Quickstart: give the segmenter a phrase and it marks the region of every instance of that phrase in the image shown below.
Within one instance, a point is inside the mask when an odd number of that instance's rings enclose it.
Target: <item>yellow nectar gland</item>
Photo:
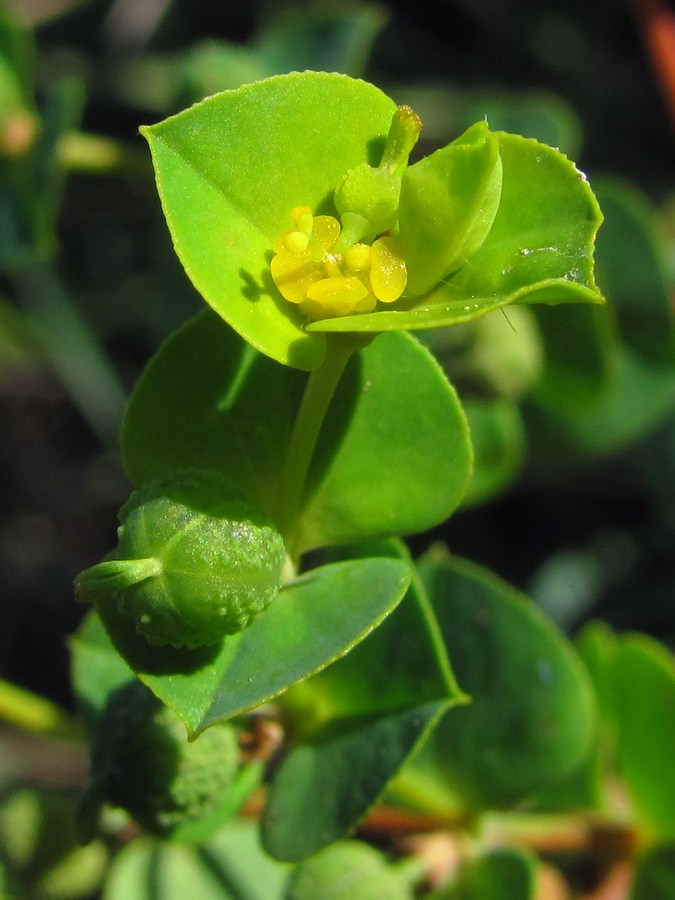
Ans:
[[[271,262],[271,274],[278,289],[286,300],[297,305],[311,320],[371,312],[376,308],[377,302],[391,303],[399,299],[405,287],[407,276],[405,263],[392,238],[387,236],[378,237],[370,246],[360,242],[342,248],[339,241],[341,230],[340,222],[332,216],[313,216],[309,207],[299,207],[292,210],[291,215],[295,226],[282,234],[273,245],[275,255]]]

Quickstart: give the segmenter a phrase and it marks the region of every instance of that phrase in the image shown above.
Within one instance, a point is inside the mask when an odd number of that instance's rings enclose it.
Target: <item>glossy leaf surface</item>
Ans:
[[[455,392],[428,351],[407,335],[383,335],[351,359],[328,416],[308,478],[308,489],[302,519],[301,549],[391,533],[407,533],[427,529],[447,518],[460,502],[470,475],[471,451],[465,419]],[[236,481],[252,501],[272,516],[292,425],[298,410],[307,376],[256,353],[214,314],[205,311],[169,339],[147,367],[132,396],[124,423],[122,446],[125,465],[133,481],[140,485],[188,466],[217,470]]]
[[[267,850],[280,859],[301,859],[350,832],[374,804],[389,781],[418,746],[446,708],[465,699],[454,680],[429,602],[419,582],[415,580],[402,603],[371,635],[342,659],[291,691],[282,699],[298,739],[274,777],[263,821],[263,839]],[[406,559],[405,551],[395,541],[362,546],[361,553],[389,553]]]
[[[400,601],[409,583],[408,565],[397,559],[370,559],[341,563],[313,570],[285,587],[275,602],[247,628],[211,647],[188,650],[152,646],[135,632],[133,625],[119,612],[113,599],[106,598],[98,603],[98,612],[117,650],[135,672],[163,702],[177,712],[191,734],[196,734],[213,723],[257,706],[324,667],[345,653],[372,630]]]
[[[596,724],[594,699],[587,675],[562,634],[521,594],[486,571],[457,558],[441,558],[433,551],[420,561],[420,571],[431,598],[458,682],[473,700],[468,705],[451,710],[440,723],[420,755],[404,773],[394,789],[431,792],[430,801],[435,804],[448,787],[471,809],[506,807],[532,796],[536,791],[562,778],[580,764],[591,746]],[[435,783],[447,786],[435,792]],[[422,776],[416,783],[415,770]]]

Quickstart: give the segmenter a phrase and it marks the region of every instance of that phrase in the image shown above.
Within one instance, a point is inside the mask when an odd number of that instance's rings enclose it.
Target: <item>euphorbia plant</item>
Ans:
[[[482,598],[490,617],[519,604],[504,587],[436,555],[426,559],[418,573],[399,538],[442,523],[460,505],[471,476],[471,442],[459,398],[430,352],[407,332],[467,322],[514,303],[601,302],[593,278],[593,241],[602,217],[585,177],[559,152],[530,139],[495,131],[480,121],[449,145],[411,163],[422,125],[416,115],[367,83],[332,74],[308,72],[281,76],[217,95],[143,131],[152,151],[160,195],[177,254],[209,307],[169,339],[145,370],[129,403],[121,439],[125,466],[138,490],[123,511],[119,545],[107,560],[81,574],[77,593],[96,607],[78,640],[113,645],[126,664],[116,669],[110,688],[136,675],[183,721],[191,737],[228,718],[240,722],[260,706],[287,725],[287,754],[273,781],[263,822],[265,845],[279,858],[300,859],[352,830],[448,708],[469,701],[452,673],[447,611],[438,616],[439,597],[448,589]],[[584,676],[561,640],[528,612],[517,627],[546,658],[544,719],[532,708],[523,724],[542,745],[542,769],[521,774],[499,802],[514,802],[576,764],[589,747],[592,711]],[[477,758],[465,791],[491,797],[486,767]],[[454,613],[469,643],[477,640],[469,611],[458,599]],[[525,671],[534,657],[526,654],[515,666]]]

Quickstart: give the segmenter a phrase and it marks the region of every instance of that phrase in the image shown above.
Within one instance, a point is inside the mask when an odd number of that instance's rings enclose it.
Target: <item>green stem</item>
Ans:
[[[339,382],[350,357],[361,344],[352,334],[336,335],[329,335],[326,356],[321,365],[310,373],[303,397],[293,427],[277,496],[276,518],[279,529],[284,538],[289,556],[297,563],[298,523],[307,476],[323,423]]]
[[[110,138],[77,131],[67,131],[60,137],[57,148],[58,161],[66,170],[84,172],[91,174],[104,174],[121,171],[124,173],[137,174],[141,177],[147,177],[150,171],[147,155],[123,143]]]
[[[25,731],[53,735],[71,735],[77,733],[76,725],[67,714],[54,704],[42,697],[36,695],[31,692],[0,679],[0,720],[11,724]]]

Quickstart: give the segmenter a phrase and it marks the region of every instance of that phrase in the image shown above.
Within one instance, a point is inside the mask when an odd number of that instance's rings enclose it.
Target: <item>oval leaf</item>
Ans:
[[[644,635],[631,634],[620,637],[614,661],[615,671],[615,707],[618,724],[618,736],[617,747],[620,766],[636,809],[648,828],[663,837],[675,838],[675,780],[673,776],[673,760],[675,756],[675,657],[657,641]]]
[[[472,809],[506,807],[532,797],[536,791],[563,778],[580,764],[590,749],[597,725],[594,697],[586,672],[562,634],[521,594],[488,572],[457,558],[445,558],[434,550],[419,563],[460,686],[472,697],[472,703],[447,713],[405,778],[414,779],[414,769],[419,766],[447,785]]]
[[[318,444],[302,512],[300,545],[303,549],[345,543],[362,538],[424,531],[447,519],[459,504],[467,488],[472,466],[472,451],[465,417],[457,396],[434,357],[411,336],[404,334],[382,335],[350,362],[340,391],[329,412],[329,419]]]

